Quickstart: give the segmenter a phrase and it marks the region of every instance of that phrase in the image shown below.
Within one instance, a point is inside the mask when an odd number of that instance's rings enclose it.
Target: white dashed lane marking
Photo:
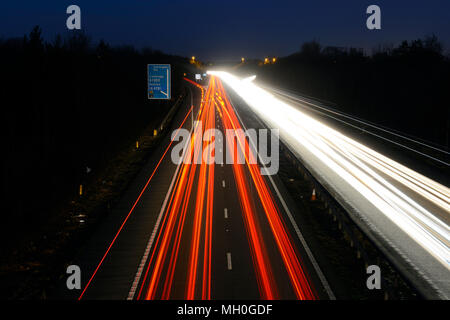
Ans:
[[[231,253],[229,252],[225,255],[227,255],[227,266],[228,270],[232,270],[232,266]]]

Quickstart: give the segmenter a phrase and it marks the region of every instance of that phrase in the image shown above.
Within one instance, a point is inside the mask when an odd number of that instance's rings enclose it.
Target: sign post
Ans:
[[[171,68],[170,64],[148,64],[148,95],[148,99],[171,99]]]

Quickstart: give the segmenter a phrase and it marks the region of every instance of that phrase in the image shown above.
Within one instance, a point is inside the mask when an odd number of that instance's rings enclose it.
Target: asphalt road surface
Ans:
[[[194,83],[189,83],[192,99],[187,99],[180,109],[174,121],[172,130],[174,141],[168,136],[132,183],[110,215],[88,242],[74,262],[82,269],[82,290],[62,290],[61,297],[77,299],[324,299],[335,298],[313,255],[292,216],[295,209],[290,207],[288,197],[276,176],[263,175],[265,167],[257,162],[259,155],[251,147],[254,141],[246,139],[243,133],[246,127],[230,100],[219,78],[212,76],[206,88]],[[234,163],[227,163],[226,156],[235,154]],[[226,139],[226,131],[234,135],[234,139]]]

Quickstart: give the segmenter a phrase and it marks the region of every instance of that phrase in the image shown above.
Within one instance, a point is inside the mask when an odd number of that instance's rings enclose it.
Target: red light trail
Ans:
[[[257,155],[251,154],[249,145],[246,139],[238,129],[242,129],[235,113],[221,83],[219,81],[219,95],[221,98],[220,104],[226,117],[222,117],[225,129],[234,129],[237,133],[239,145],[245,156],[247,166],[250,172],[253,182],[258,194],[268,221],[293,287],[298,299],[315,299],[316,295],[302,266],[298,255],[295,250],[279,211],[267,184],[260,173],[258,165],[253,161],[249,161]],[[251,215],[254,214],[249,208],[247,196],[248,192],[245,189],[245,184],[239,181],[243,180],[241,166],[234,161],[233,168],[238,184],[240,198],[244,213],[248,216],[248,228],[255,250],[260,255],[256,257],[256,264],[259,271],[259,283],[262,288],[263,298],[268,299],[274,298],[276,291],[275,285],[269,281],[270,270],[265,270],[264,266],[269,261],[263,258],[264,254],[263,246],[258,244],[258,238],[253,234],[258,234],[258,230],[251,230],[255,227],[251,222]],[[234,153],[234,149],[229,151]]]
[[[226,139],[226,149],[234,156],[239,148],[244,155],[245,163],[241,164],[234,161],[232,165],[234,181],[231,185],[236,187],[244,227],[260,298],[269,300],[282,298],[276,279],[274,268],[275,261],[268,249],[268,240],[276,248],[287,275],[292,291],[298,299],[316,299],[317,297],[272,194],[255,161],[257,155],[252,153],[236,114],[219,79],[215,77],[211,77],[207,90],[198,84],[186,79],[201,90],[202,99],[194,128],[185,148],[173,189],[169,196],[154,243],[148,242],[151,249],[149,257],[144,260],[145,267],[143,277],[136,277],[137,299],[184,299],[188,300],[199,299],[208,300],[214,298],[214,278],[212,274],[214,243],[213,244],[215,162],[211,161],[217,150],[206,148],[214,144],[216,138],[209,129],[216,129],[216,113],[224,130],[232,130],[236,135],[237,144]],[[167,148],[94,272],[79,298],[80,300],[96,274],[172,144],[172,141]],[[270,228],[269,237],[263,236],[262,225]],[[182,122],[180,129],[193,110],[193,105]],[[257,198],[251,190],[256,190]],[[261,215],[260,208],[265,212]]]
[[[235,162],[232,166],[244,223],[261,299],[279,299],[280,295],[273,272],[272,263],[261,230],[260,220],[250,190],[250,183],[256,188],[259,201],[264,209],[266,219],[281,257],[294,292],[298,299],[316,299],[316,295],[293,244],[275,201],[268,186],[254,161],[248,161],[257,156],[251,153],[248,143],[242,135],[242,129],[231,104],[219,79],[212,76],[197,118],[204,127],[194,129],[185,157],[189,157],[188,161],[183,161],[166,213],[139,289],[138,299],[173,299],[172,290],[177,272],[182,274],[177,277],[184,280],[185,292],[181,298],[189,300],[196,299],[211,299],[212,278],[211,271],[213,245],[212,240],[214,201],[214,172],[215,164],[210,162],[211,154],[202,152],[195,154],[195,144],[200,143],[203,147],[203,141],[210,143],[215,139],[206,133],[208,129],[215,129],[215,110],[219,114],[224,130],[229,129],[234,130],[237,134],[238,145],[227,143],[228,151],[234,154],[237,150],[231,150],[232,146],[241,148],[245,154],[246,164],[239,164]],[[182,239],[188,239],[188,244],[181,255]],[[188,267],[182,270],[180,259],[183,259]],[[245,169],[250,173],[251,180],[248,180]],[[200,150],[205,151],[202,146]],[[194,183],[196,176],[198,180]],[[192,81],[197,86],[203,88]]]

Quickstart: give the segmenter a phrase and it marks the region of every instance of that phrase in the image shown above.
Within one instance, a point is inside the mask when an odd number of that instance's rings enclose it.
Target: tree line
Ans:
[[[2,193],[7,201],[2,201],[1,241],[4,248],[18,236],[31,233],[34,228],[56,215],[64,204],[77,193],[79,184],[88,167],[94,170],[102,167],[120,150],[132,144],[147,125],[163,117],[174,101],[147,100],[147,63],[170,63],[172,67],[172,97],[180,95],[183,65],[188,63],[186,59],[176,56],[171,56],[150,48],[138,50],[131,46],[120,46],[114,47],[103,41],[95,43],[83,32],[73,32],[65,36],[57,35],[53,41],[44,41],[41,30],[37,25],[30,33],[20,38],[0,39],[0,59],[2,80],[1,93],[1,118],[3,134],[2,179]]]
[[[443,46],[436,36],[432,35],[421,39],[401,42],[398,46],[378,46],[371,55],[366,55],[363,50],[358,48],[324,47],[317,41],[305,42],[296,53],[279,59],[273,64],[267,64],[257,67],[249,64],[246,68],[250,72],[256,72],[259,78],[278,87],[285,88],[334,103],[340,110],[425,140],[433,142],[447,148],[449,147],[450,115],[450,57],[444,54]]]

